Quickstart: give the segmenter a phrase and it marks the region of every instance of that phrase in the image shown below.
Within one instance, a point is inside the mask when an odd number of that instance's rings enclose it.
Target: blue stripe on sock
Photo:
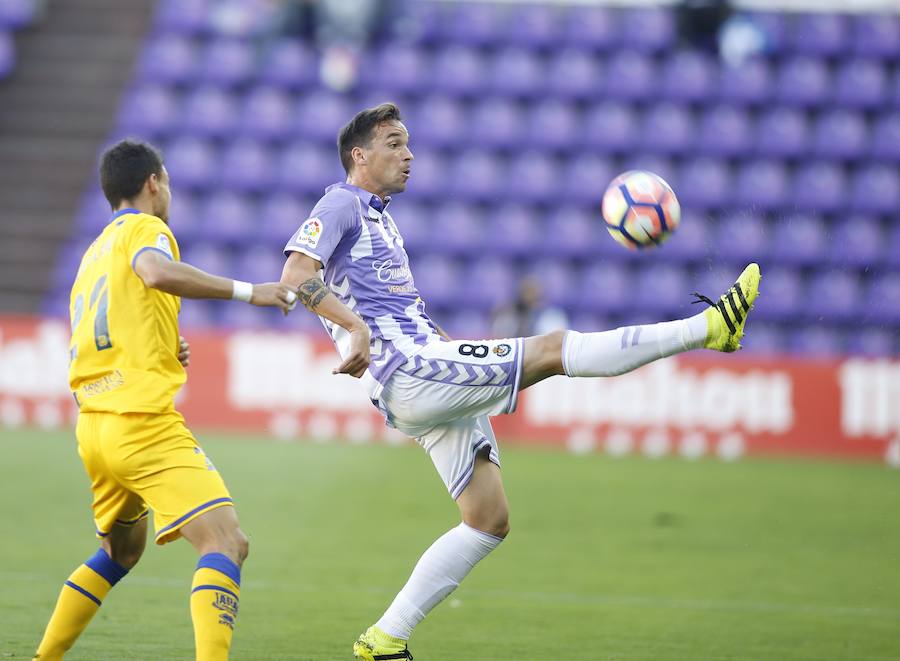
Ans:
[[[101,604],[101,600],[83,588],[72,582],[67,580],[65,583],[65,585],[77,591],[96,603],[99,607]]]
[[[128,573],[127,569],[111,559],[105,549],[101,548],[90,558],[84,564],[93,570],[102,577],[112,586],[118,582]]]
[[[239,596],[233,592],[227,589],[220,586],[208,584],[206,585],[200,585],[192,589],[191,593],[193,593],[202,590],[211,590],[223,592],[227,594],[232,596],[235,600],[239,601]]]
[[[236,563],[222,553],[210,553],[202,556],[196,565],[196,569],[209,568],[217,571],[223,574],[240,586],[240,569]]]

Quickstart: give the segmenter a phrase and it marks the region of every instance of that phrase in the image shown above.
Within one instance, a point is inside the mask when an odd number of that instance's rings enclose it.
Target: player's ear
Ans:
[[[150,175],[145,183],[145,186],[152,195],[158,194],[160,187],[159,176],[154,173]]]
[[[366,162],[366,156],[365,152],[361,147],[357,146],[351,150],[351,157],[355,165],[364,165]]]

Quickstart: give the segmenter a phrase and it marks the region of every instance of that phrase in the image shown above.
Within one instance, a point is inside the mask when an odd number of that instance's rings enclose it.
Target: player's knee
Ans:
[[[122,540],[115,540],[111,542],[105,539],[102,546],[112,560],[121,566],[130,570],[138,563],[142,556],[145,548],[146,537],[132,537]]]
[[[249,539],[243,531],[239,528],[237,528],[234,535],[234,550],[236,557],[237,564],[240,565],[245,561],[249,554]]]
[[[475,516],[468,516],[464,517],[464,522],[469,526],[475,529],[493,536],[503,539],[509,534],[510,530],[509,516],[508,509],[502,508],[489,513],[486,513]]]

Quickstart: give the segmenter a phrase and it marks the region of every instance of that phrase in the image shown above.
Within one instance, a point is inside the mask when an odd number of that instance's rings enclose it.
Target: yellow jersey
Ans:
[[[117,413],[159,412],[174,409],[174,396],[186,380],[185,370],[178,360],[179,347],[178,316],[180,305],[179,297],[146,286],[133,269],[135,259],[145,250],[155,250],[174,260],[179,260],[179,250],[172,231],[160,218],[131,209],[118,211],[84,254],[70,295],[70,315],[72,334],[70,353],[69,383],[81,411],[101,411]]]

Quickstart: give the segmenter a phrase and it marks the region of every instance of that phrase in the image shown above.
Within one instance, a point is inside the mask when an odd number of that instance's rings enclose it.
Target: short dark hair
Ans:
[[[163,165],[162,156],[160,150],[146,142],[125,139],[111,146],[102,154],[99,168],[101,189],[114,210],[124,200],[131,200],[140,192],[148,178],[153,174],[161,177]]]
[[[402,121],[399,108],[395,103],[384,103],[377,106],[360,111],[340,131],[338,137],[338,145],[341,162],[345,170],[349,174],[353,164],[351,152],[356,147],[368,146],[371,142],[376,127],[384,121]]]

